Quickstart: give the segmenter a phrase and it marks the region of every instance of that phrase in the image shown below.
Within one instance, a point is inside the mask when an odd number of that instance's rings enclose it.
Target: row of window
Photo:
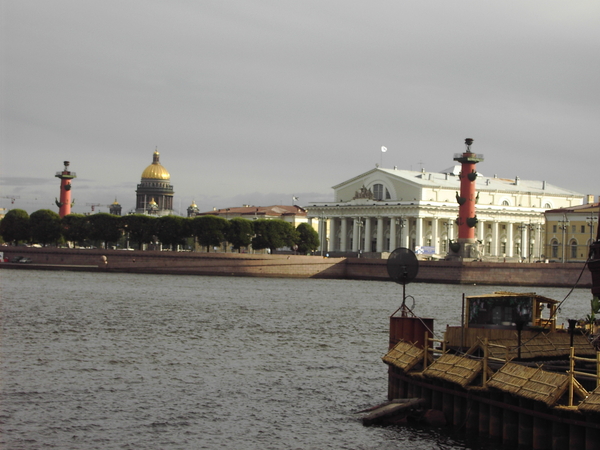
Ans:
[[[390,200],[391,198],[390,194],[387,188],[386,188],[381,184],[374,184],[372,188],[373,196],[374,200],[382,201],[383,200]],[[503,200],[501,204],[503,206],[510,206],[510,202],[507,200]],[[548,210],[553,208],[549,203],[545,203],[543,208]]]
[[[587,231],[586,229],[586,225],[580,225],[580,233],[593,233],[593,227],[589,226],[587,226]],[[571,233],[573,234],[577,233],[577,225],[572,225],[571,228]],[[552,225],[552,231],[555,233],[559,232],[558,231],[558,225]]]

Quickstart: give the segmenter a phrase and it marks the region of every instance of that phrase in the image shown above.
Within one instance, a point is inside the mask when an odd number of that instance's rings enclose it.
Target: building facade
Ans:
[[[594,196],[589,196],[586,204],[569,208],[552,209],[545,212],[546,224],[546,255],[549,260],[564,262],[581,262],[587,260],[591,243],[597,239],[598,228],[598,217],[600,213],[600,203],[594,203]]]
[[[161,164],[159,159],[160,157],[159,151],[155,150],[152,163],[143,171],[140,184],[137,185],[136,196],[136,207],[135,212],[138,214],[147,214],[160,216],[173,214],[173,200],[174,192],[173,187],[170,183],[170,174]]]
[[[314,203],[306,207],[309,220],[318,222],[319,236],[326,252],[355,253],[386,253],[400,247],[442,258],[448,254],[451,245],[458,237],[457,219],[459,208],[460,166],[455,166],[438,173],[376,168],[334,186],[334,201]],[[550,209],[574,207],[583,203],[584,195],[555,186],[543,181],[533,181],[483,176],[478,172],[476,182],[476,213],[475,238],[479,244],[476,258],[533,260],[544,259],[544,212]]]

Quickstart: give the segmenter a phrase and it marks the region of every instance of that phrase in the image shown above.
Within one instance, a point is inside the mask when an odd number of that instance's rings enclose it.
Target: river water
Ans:
[[[387,367],[381,360],[387,349],[389,316],[401,305],[402,287],[390,282],[219,277],[1,270],[2,290],[0,445],[2,449],[374,449],[486,449],[498,447],[452,430],[435,430],[419,427],[362,427],[358,411],[386,401]],[[502,289],[543,294],[561,301],[570,292],[566,289],[408,284],[406,292],[415,298],[414,313],[436,319],[436,332],[442,332],[446,324],[459,325],[462,293],[470,295]],[[589,289],[576,289],[565,303],[559,319],[580,318],[589,313]]]

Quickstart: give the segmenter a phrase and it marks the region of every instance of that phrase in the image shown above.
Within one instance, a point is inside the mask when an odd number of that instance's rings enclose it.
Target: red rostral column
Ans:
[[[471,147],[473,139],[465,138],[466,150],[464,153],[455,155],[454,160],[459,162],[463,165],[459,177],[461,182],[460,191],[460,196],[456,196],[459,204],[459,215],[457,220],[458,228],[458,242],[460,246],[459,256],[464,258],[467,257],[475,257],[475,228],[477,221],[475,210],[476,201],[475,182],[477,177],[476,166],[478,162],[483,161],[483,155],[478,155],[471,152]]]
[[[68,169],[70,162],[68,161],[64,161],[65,166],[63,172],[57,172],[55,176],[56,177],[61,179],[60,194],[60,201],[56,199],[56,203],[59,208],[59,215],[61,218],[69,214],[70,214],[72,205],[71,198],[71,180],[76,177],[75,172],[70,172]]]

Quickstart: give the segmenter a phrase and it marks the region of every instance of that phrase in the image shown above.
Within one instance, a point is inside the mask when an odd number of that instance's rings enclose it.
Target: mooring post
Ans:
[[[502,438],[502,409],[495,405],[490,405],[489,411],[490,413],[489,436],[493,438]],[[490,395],[492,400],[502,401],[502,397],[501,394],[497,394],[493,394]]]
[[[586,443],[586,435],[585,428],[577,425],[571,424],[569,427],[569,449],[577,450],[578,449],[585,449]],[[599,447],[595,447],[596,449]]]
[[[530,399],[520,398],[519,401],[519,405],[523,412],[518,413],[518,442],[519,446],[527,447],[531,447],[533,444],[533,416],[524,411],[530,411],[534,409],[533,403]]]
[[[518,413],[507,408],[503,410],[502,417],[503,422],[502,426],[503,434],[503,443],[518,443]],[[512,395],[508,394],[504,394],[504,403],[508,405],[514,405],[518,403]]]
[[[585,439],[585,450],[597,450],[600,443],[600,430],[590,427],[586,427],[585,434],[586,434]],[[596,423],[597,418],[588,416],[586,420],[592,423]]]
[[[533,419],[533,441],[532,446],[534,450],[547,450],[551,448],[551,435],[550,431],[551,425],[548,421],[536,415]],[[537,413],[547,413],[547,407],[543,404],[535,401],[533,409]]]
[[[552,450],[564,450],[569,448],[569,426],[559,421],[552,421]]]
[[[490,408],[489,404],[485,402],[481,402],[479,405],[479,436],[490,436]]]

